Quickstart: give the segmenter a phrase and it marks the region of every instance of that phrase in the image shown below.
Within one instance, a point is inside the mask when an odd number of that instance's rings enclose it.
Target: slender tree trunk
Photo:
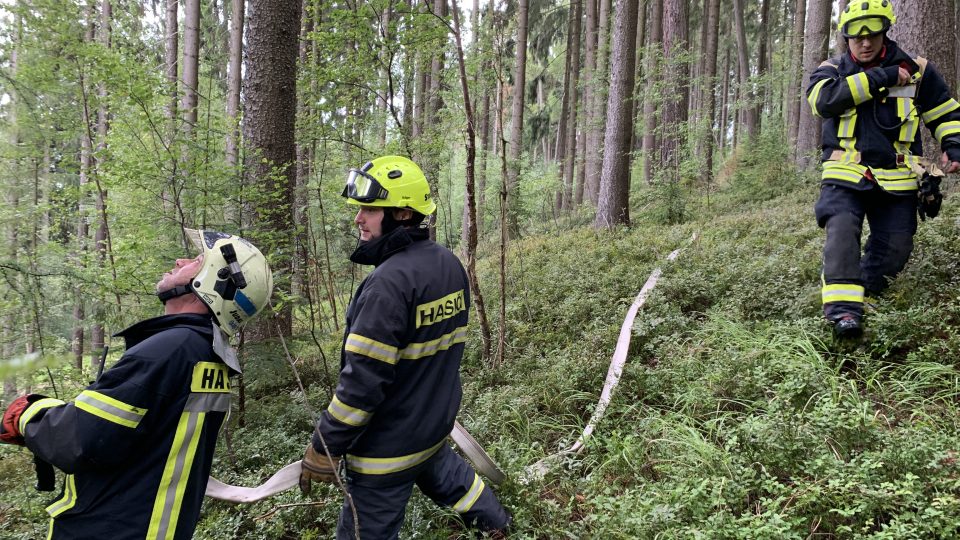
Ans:
[[[636,152],[639,156],[642,149],[642,134],[638,132],[637,127],[642,128],[644,124],[639,117],[644,106],[643,92],[644,88],[641,87],[643,79],[644,46],[646,42],[646,14],[651,2],[647,0],[640,0],[638,7],[638,14],[635,49],[636,53],[634,81],[635,79],[635,87],[633,92],[636,97],[633,102],[634,109],[633,116],[634,131],[631,134],[631,151]]]
[[[519,218],[518,213],[520,209],[518,193],[519,185],[519,176],[521,167],[525,85],[526,75],[526,63],[528,8],[528,0],[519,0],[517,19],[516,56],[514,70],[513,98],[511,116],[510,146],[507,154],[509,165],[506,181],[506,190],[510,194],[509,205],[507,209],[507,220],[508,234],[514,238],[519,237]]]
[[[471,288],[471,292],[481,328],[482,354],[484,360],[490,363],[492,344],[492,338],[489,323],[487,319],[484,299],[480,289],[476,271],[477,221],[475,198],[475,168],[476,156],[475,141],[476,137],[474,129],[475,121],[469,90],[459,22],[458,7],[454,0],[453,7],[454,36],[456,41],[458,62],[461,86],[467,123],[466,152],[466,202],[468,221],[467,225],[468,229],[466,253],[466,268]]]
[[[847,41],[838,35],[837,36],[833,53],[836,56],[840,56],[847,52]],[[848,0],[838,0],[838,13],[842,13],[847,6],[849,2]],[[831,20],[830,34],[835,30]],[[906,5],[903,3],[898,3],[898,5]]]
[[[607,101],[607,90],[608,76],[607,67],[609,63],[609,38],[610,10],[611,0],[600,0],[600,8],[598,18],[598,33],[596,69],[593,79],[593,89],[591,111],[584,126],[588,133],[585,161],[585,175],[586,195],[591,202],[597,203],[599,194],[599,176],[601,172],[604,134],[604,125],[605,109]]]
[[[644,132],[643,136],[644,180],[648,185],[652,185],[655,166],[655,149],[660,148],[657,135],[657,103],[660,97],[656,91],[656,84],[659,77],[659,61],[660,55],[655,52],[651,52],[647,60],[646,98],[644,104]],[[655,1],[652,6],[650,25],[651,29],[649,44],[650,50],[655,51],[656,47],[662,43],[663,29],[663,2]]]
[[[108,252],[107,205],[107,192],[103,187],[100,180],[102,176],[100,167],[105,159],[101,157],[96,160],[97,200],[96,206],[98,225],[94,240],[99,268],[105,268]],[[105,343],[104,312],[102,301],[98,301],[94,309],[94,323],[91,330],[91,367],[95,371],[100,363]],[[106,103],[108,95],[106,84],[101,82],[98,92],[100,101],[97,121],[98,155],[104,156],[107,146],[107,138],[109,127],[108,109]],[[99,41],[106,49],[111,47],[112,6],[110,0],[103,0],[101,4]]]
[[[787,108],[787,119],[788,147],[792,159],[796,159],[797,142],[801,101],[801,96],[805,89],[801,89],[802,62],[803,52],[803,39],[807,0],[794,0],[794,15],[792,33],[789,39],[790,65],[787,75],[787,86],[785,99]]]
[[[828,0],[809,0],[803,45],[803,82],[800,99],[800,115],[797,145],[797,164],[802,168],[807,168],[819,161],[811,159],[820,145],[821,137],[821,126],[820,119],[813,116],[809,106],[806,102],[806,90],[809,84],[810,75],[825,58],[828,50],[828,40],[832,2]]]
[[[564,160],[561,166],[561,176],[563,180],[563,194],[561,209],[568,210],[573,209],[575,202],[573,197],[576,150],[577,118],[578,89],[580,66],[580,40],[582,13],[582,0],[573,0],[570,7],[571,14],[568,26],[570,59],[569,64],[570,75],[564,94],[564,106],[565,112],[569,117],[564,142]]]
[[[581,109],[583,120],[578,134],[576,163],[577,177],[574,199],[577,206],[583,203],[586,186],[585,160],[587,141],[587,134],[591,119],[591,111],[594,93],[596,69],[597,41],[597,0],[582,0],[586,6],[586,16],[584,36],[584,61],[583,98],[581,102]]]
[[[747,139],[751,140],[757,133],[757,122],[753,100],[752,82],[750,80],[750,59],[744,22],[744,0],[734,0],[734,19],[737,44],[739,75],[739,100],[741,107],[738,116],[742,119],[742,123],[746,129]]]
[[[682,206],[678,197],[680,181],[680,166],[684,145],[683,114],[681,110],[686,102],[682,89],[687,86],[682,60],[687,45],[686,30],[686,0],[665,0],[663,19],[664,24],[663,47],[666,70],[664,77],[667,88],[679,90],[664,98],[662,118],[663,136],[661,143],[661,156],[662,166],[668,181],[670,195],[666,202],[668,222],[680,222],[683,218]]]
[[[197,121],[199,68],[200,30],[200,0],[185,0],[183,43],[183,64],[182,77],[183,93],[181,105],[184,125],[182,127],[184,134],[187,139],[191,138]]]
[[[762,0],[761,5],[761,16],[758,39],[757,70],[757,75],[764,89],[762,93],[763,99],[756,100],[756,90],[754,90],[754,99],[757,103],[753,106],[752,117],[755,123],[752,136],[762,131],[762,114],[764,105],[769,103],[766,88],[770,87],[764,82],[764,76],[768,70],[768,57],[767,52],[769,45],[769,31],[770,19],[769,14],[770,4],[770,0]],[[756,84],[751,86],[756,89]]]
[[[239,113],[242,76],[241,69],[243,49],[243,25],[245,10],[245,0],[232,0],[232,14],[230,26],[228,74],[228,86],[226,112],[227,129],[226,138],[226,162],[236,180],[242,179],[242,173],[238,170],[239,158]],[[238,228],[242,227],[242,209],[228,204],[228,221],[233,222]]]
[[[633,130],[633,96],[636,55],[635,51],[638,0],[621,0],[617,5],[612,43],[610,89],[606,108],[607,118],[604,146],[604,154],[597,211],[594,227],[610,229],[617,225],[629,225],[630,151],[631,134]]]
[[[717,55],[719,32],[719,20],[720,0],[708,0],[706,7],[706,23],[707,31],[704,46],[704,57],[702,83],[702,94],[703,114],[706,121],[702,140],[700,146],[703,163],[701,175],[708,183],[713,181],[713,166],[714,144],[713,128],[716,118],[716,81]]]
[[[721,102],[719,109],[720,113],[719,148],[722,150],[726,148],[727,135],[728,131],[730,102],[730,63],[731,57],[730,44],[728,40],[724,40],[724,53],[723,66],[720,72],[721,88],[720,94]]]

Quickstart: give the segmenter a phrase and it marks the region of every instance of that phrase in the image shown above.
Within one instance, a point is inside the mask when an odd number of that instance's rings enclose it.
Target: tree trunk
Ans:
[[[770,4],[770,0],[762,0],[761,5],[760,23],[758,39],[757,70],[757,76],[760,81],[764,81],[764,76],[769,69],[768,64],[769,31],[770,19],[769,14]],[[768,84],[761,82],[764,89],[762,98],[758,100],[754,94],[755,104],[752,111],[752,114],[755,124],[751,137],[762,131],[762,114],[764,105],[769,103],[767,94]],[[756,84],[751,86],[756,89]]]
[[[846,40],[844,39],[837,32],[837,37],[835,41],[835,45],[833,53],[835,57],[845,54],[848,49]],[[838,13],[842,13],[847,6],[849,2],[848,0],[838,0]],[[831,21],[829,32],[832,33],[835,29]],[[906,5],[903,3],[898,3],[898,5]]]
[[[655,163],[655,151],[659,146],[657,133],[657,105],[656,84],[658,79],[659,61],[660,54],[650,54],[647,61],[646,99],[644,105],[644,130],[643,139],[644,173],[644,181],[650,186],[653,182]],[[663,2],[655,1],[652,7],[650,23],[651,30],[649,44],[651,52],[662,43],[663,33]]]
[[[754,113],[752,85],[750,78],[750,70],[749,53],[744,22],[744,0],[733,0],[734,19],[737,44],[739,76],[738,82],[740,110],[738,116],[742,119],[742,123],[746,129],[746,133],[748,141],[755,136],[757,128],[757,121]]]
[[[570,59],[569,63],[570,75],[564,94],[564,104],[565,114],[569,115],[564,142],[564,158],[561,168],[561,176],[563,180],[563,195],[560,209],[571,210],[575,204],[573,196],[576,150],[578,90],[580,66],[580,40],[582,13],[582,0],[573,0],[570,7],[571,13],[568,26]]]
[[[274,256],[271,260],[278,297],[288,294],[294,231],[292,226],[295,179],[295,143],[294,132],[296,113],[296,67],[298,52],[297,42],[301,16],[300,4],[281,0],[251,0],[249,4],[246,33],[247,57],[244,73],[244,106],[243,133],[246,146],[246,171],[261,184],[263,198],[259,203],[256,222],[263,227],[253,237],[260,250]],[[254,339],[281,334],[287,336],[291,334],[291,308],[286,303],[284,309],[274,315],[274,320],[264,317],[254,322],[245,335]]]
[[[820,119],[813,116],[810,108],[806,101],[806,90],[809,85],[810,75],[825,58],[827,50],[832,1],[826,0],[809,0],[803,44],[803,82],[800,100],[800,115],[797,144],[797,163],[800,168],[807,168],[820,160],[812,158],[820,145],[821,137],[821,127]]]
[[[705,14],[707,30],[704,46],[704,57],[702,83],[702,107],[705,120],[705,126],[699,147],[701,151],[699,155],[703,156],[703,165],[701,171],[702,178],[708,182],[712,182],[713,176],[713,163],[714,145],[713,128],[716,117],[716,89],[715,85],[719,31],[719,18],[720,0],[708,0]]]
[[[591,110],[583,126],[588,132],[587,138],[585,162],[585,188],[587,197],[592,203],[597,203],[599,194],[599,176],[601,171],[604,134],[604,127],[605,109],[607,102],[607,83],[609,56],[610,49],[609,44],[610,5],[612,0],[600,0],[600,8],[598,18],[598,33],[596,66],[593,78],[593,93],[591,97]]]
[[[596,68],[597,38],[597,0],[580,0],[586,3],[586,16],[584,36],[584,60],[583,97],[581,101],[582,120],[577,142],[576,171],[577,177],[574,198],[576,206],[582,204],[586,187],[585,158],[587,139],[587,133],[589,129],[590,115],[594,92]]]
[[[469,91],[459,23],[458,7],[454,0],[453,10],[454,33],[457,49],[457,55],[465,115],[467,122],[466,153],[466,186],[467,228],[466,267],[474,305],[476,309],[481,328],[482,356],[486,362],[490,363],[492,344],[492,338],[485,307],[484,299],[480,289],[476,271],[476,254],[477,240],[475,192],[475,168],[476,156],[475,141],[476,137],[474,129],[475,121]]]
[[[610,88],[607,105],[607,122],[604,144],[604,155],[595,227],[608,229],[618,225],[629,225],[630,151],[630,142],[633,129],[633,96],[636,55],[636,33],[638,0],[620,0],[617,6],[612,43]]]
[[[97,187],[97,200],[96,205],[98,225],[94,240],[99,268],[105,268],[108,252],[107,193],[101,183],[100,167],[103,157],[95,161],[97,171],[95,175]],[[106,316],[102,300],[96,302],[94,309],[94,323],[91,330],[91,368],[95,371],[102,360],[102,355],[105,344],[105,335],[104,320]],[[107,145],[107,136],[109,128],[109,118],[106,104],[107,98],[107,89],[105,83],[100,83],[98,91],[100,106],[98,110],[97,131],[98,145],[97,152],[99,156],[104,156]],[[111,45],[112,6],[109,0],[103,0],[101,4],[100,25],[98,40],[104,48],[109,49]]]
[[[947,22],[955,19],[950,4],[941,0],[916,0],[911,6],[909,11],[897,19],[897,23],[890,29],[890,37],[895,40],[902,49],[912,56],[923,56],[934,64],[950,88],[950,97],[956,96],[956,86],[957,76],[956,67],[957,47],[956,32],[951,30]],[[928,129],[921,129],[924,155],[938,162],[942,153],[939,143],[931,137]],[[943,28],[943,31],[930,31],[935,28]]]
[[[242,178],[242,174],[237,168],[239,161],[239,112],[242,76],[241,68],[243,49],[243,28],[245,0],[232,0],[232,14],[230,26],[230,36],[228,74],[228,88],[226,110],[227,131],[226,136],[226,162],[235,178]],[[240,208],[233,208],[231,212],[236,212],[236,216],[228,216],[228,221],[232,221],[239,229],[242,225]]]
[[[792,33],[789,39],[790,65],[787,75],[787,83],[785,100],[787,109],[787,120],[788,147],[791,158],[796,159],[800,109],[802,105],[801,98],[805,90],[801,85],[803,46],[803,40],[807,0],[795,0]]]
[[[506,190],[509,196],[507,211],[507,231],[510,237],[515,238],[519,236],[519,187],[518,182],[521,166],[525,93],[528,8],[528,0],[519,0],[517,19],[516,55],[513,80],[513,97],[511,113],[510,145],[507,156],[509,165],[506,181]]]
[[[686,0],[666,0],[664,3],[663,24],[664,31],[663,38],[664,62],[670,68],[665,70],[664,79],[667,89],[674,89],[664,100],[662,117],[663,135],[661,143],[661,162],[669,187],[668,198],[665,202],[668,222],[680,222],[684,218],[679,196],[681,155],[684,147],[683,110],[686,100],[682,90],[687,84],[681,62],[687,45],[686,30]]]
[[[199,57],[200,39],[200,0],[185,0],[183,43],[183,62],[182,77],[183,93],[181,105],[184,124],[182,128],[185,138],[190,139],[196,124],[197,120]]]

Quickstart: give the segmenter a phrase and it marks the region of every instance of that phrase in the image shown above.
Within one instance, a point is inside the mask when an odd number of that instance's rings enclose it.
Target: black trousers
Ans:
[[[917,206],[916,190],[897,194],[890,193],[875,185],[863,191],[826,183],[821,188],[820,197],[815,206],[817,224],[827,232],[823,252],[823,298],[824,315],[832,321],[846,314],[863,316],[863,296],[880,293],[887,288],[890,280],[904,268],[913,250],[913,237],[917,229]],[[863,224],[865,217],[870,227],[870,234],[861,257],[861,240]]]
[[[511,519],[492,491],[469,465],[445,443],[430,459],[412,469],[388,475],[369,475],[348,471],[347,476],[348,485],[358,517],[361,539],[366,540],[395,540],[403,523],[406,507],[415,483],[426,496],[441,505],[452,508],[459,513],[467,524],[483,531],[506,528]],[[345,500],[339,519],[336,538],[340,540],[354,539],[353,513]]]

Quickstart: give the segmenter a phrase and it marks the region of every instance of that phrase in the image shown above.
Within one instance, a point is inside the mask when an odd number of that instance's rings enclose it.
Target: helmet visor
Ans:
[[[879,34],[885,32],[889,27],[889,21],[884,17],[867,17],[848,22],[842,29],[842,33],[845,38],[863,37],[867,37]]]
[[[387,199],[388,192],[376,179],[362,171],[355,169],[350,169],[345,186],[341,195],[348,198],[356,200],[362,203],[370,203],[380,199]]]

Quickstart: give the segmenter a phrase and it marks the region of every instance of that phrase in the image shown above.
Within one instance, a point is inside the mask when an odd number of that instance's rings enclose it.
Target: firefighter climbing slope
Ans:
[[[827,231],[823,254],[822,301],[826,318],[834,325],[834,335],[841,339],[859,338],[863,333],[864,296],[879,295],[905,266],[911,254],[918,216],[934,218],[938,213],[942,199],[939,189],[941,169],[921,159],[922,146],[918,131],[921,122],[931,131],[943,150],[941,164],[947,174],[960,169],[960,104],[950,96],[948,87],[934,65],[923,58],[911,57],[886,35],[896,18],[891,0],[852,0],[840,15],[838,29],[850,47],[847,54],[823,62],[812,75],[806,96],[814,114],[823,118],[822,187],[815,211],[818,225]],[[870,234],[861,258],[861,233],[865,217],[870,225]]]
[[[157,284],[157,295],[164,304],[164,315],[137,323],[116,335],[124,337],[128,348],[122,358],[72,402],[36,395],[21,396],[3,413],[1,441],[28,447],[37,457],[66,472],[63,493],[46,509],[50,516],[49,539],[189,539],[193,535],[211,467],[218,430],[230,406],[230,373],[239,370],[235,354],[225,340],[266,306],[272,289],[272,275],[265,258],[256,247],[239,237],[214,231],[185,231],[202,253],[194,259],[179,259]]]

